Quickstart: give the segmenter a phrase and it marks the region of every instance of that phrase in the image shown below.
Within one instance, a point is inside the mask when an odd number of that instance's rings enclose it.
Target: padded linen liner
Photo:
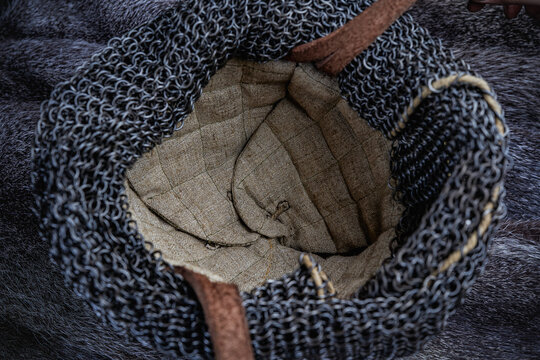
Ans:
[[[214,279],[237,284],[242,291],[248,291],[269,279],[279,277],[296,269],[301,251],[324,255],[314,256],[334,283],[340,297],[348,297],[372,276],[389,253],[388,245],[401,212],[400,208],[392,199],[389,178],[389,142],[367,125],[341,98],[335,80],[322,74],[309,65],[281,61],[262,64],[233,59],[212,78],[182,129],[141,158],[128,173],[128,196],[132,214],[146,240],[151,241],[169,263],[189,267]]]

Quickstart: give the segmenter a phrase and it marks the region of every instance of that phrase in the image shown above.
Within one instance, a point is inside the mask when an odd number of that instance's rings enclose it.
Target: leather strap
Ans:
[[[195,292],[203,309],[206,323],[209,328],[216,360],[253,360],[254,356],[244,308],[242,302],[238,289],[235,285],[231,284],[210,281],[208,277],[183,267],[175,266],[174,268],[175,272],[183,276],[185,280],[189,283]]]
[[[293,48],[288,57],[289,60],[297,62],[315,62],[318,69],[331,75],[336,75],[358,55],[368,47],[392,24],[406,11],[414,4],[416,0],[380,0],[375,3],[339,29],[324,37],[303,45]]]
[[[324,37],[303,45],[294,48],[288,56],[289,60],[299,62],[308,62],[315,61],[318,69],[335,76],[355,57],[363,51],[415,2],[415,0],[379,0],[340,29]],[[232,284],[210,281],[206,276],[180,266],[174,266],[175,272],[183,276],[186,281],[191,285],[201,303],[212,340],[216,360],[253,360],[254,356],[249,331],[241,298],[237,287]]]

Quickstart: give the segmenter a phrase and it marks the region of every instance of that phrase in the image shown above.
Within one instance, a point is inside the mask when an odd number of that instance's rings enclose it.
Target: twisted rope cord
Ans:
[[[320,265],[315,262],[312,257],[306,254],[300,254],[300,263],[311,273],[311,277],[315,284],[317,289],[317,296],[322,299],[336,295],[336,291],[334,285],[328,278],[325,272],[321,269]],[[325,294],[325,289],[327,289],[329,293]]]
[[[500,135],[505,136],[506,132],[504,124],[502,120],[503,115],[501,106],[496,99],[490,86],[484,79],[468,74],[454,74],[434,81],[429,85],[423,87],[420,95],[413,99],[412,103],[403,114],[396,127],[392,130],[391,134],[394,138],[404,128],[410,117],[420,105],[422,101],[434,93],[439,92],[452,86],[461,84],[470,85],[479,89],[483,92],[483,96],[489,107],[496,114],[495,124]],[[476,247],[478,243],[478,235],[483,236],[487,230],[493,218],[493,211],[498,200],[501,190],[500,186],[496,186],[492,191],[492,195],[490,201],[485,206],[482,211],[483,215],[480,224],[477,229],[468,239],[466,243],[462,248],[451,253],[442,263],[438,270],[431,274],[436,275],[447,270]]]
[[[490,86],[484,79],[468,74],[455,74],[436,80],[427,86],[423,87],[420,95],[414,98],[407,110],[407,111],[402,114],[401,118],[395,128],[390,133],[392,137],[396,137],[406,125],[410,117],[424,100],[431,95],[457,84],[465,84],[474,86],[481,90],[482,90],[484,99],[496,115],[496,125],[500,134],[504,136],[506,132],[504,124],[502,120],[502,107],[497,101]]]
[[[498,200],[500,193],[500,186],[496,186],[493,190],[491,200],[489,203],[487,203],[483,210],[483,215],[482,219],[478,228],[468,239],[464,247],[451,253],[442,264],[438,270],[435,274],[443,272],[450,268],[454,264],[458,262],[462,257],[466,255],[475,248],[478,244],[478,234],[482,237],[487,230],[492,220],[493,216],[493,212],[495,205]]]

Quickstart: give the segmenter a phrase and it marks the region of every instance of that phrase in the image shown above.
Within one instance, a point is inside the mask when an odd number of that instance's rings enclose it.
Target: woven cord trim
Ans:
[[[410,117],[423,101],[425,99],[434,93],[439,92],[452,86],[458,84],[462,84],[471,85],[481,90],[485,100],[497,116],[496,125],[500,134],[503,135],[506,133],[505,127],[502,120],[502,110],[501,106],[494,97],[492,89],[486,81],[478,77],[468,74],[454,74],[434,81],[427,86],[424,86],[420,95],[414,98],[407,111],[403,113],[400,120],[395,128],[391,132],[391,137],[396,137],[399,132],[404,128]]]
[[[493,211],[498,200],[500,193],[500,186],[498,186],[493,189],[491,201],[484,207],[483,211],[484,215],[483,216],[480,224],[477,231],[472,234],[468,239],[465,245],[462,249],[454,251],[448,257],[442,264],[438,270],[435,274],[443,272],[450,268],[454,264],[458,262],[462,257],[466,255],[477,246],[478,242],[478,235],[483,236],[486,231],[491,223],[493,216]]]
[[[478,77],[468,74],[455,74],[450,76],[436,80],[429,85],[422,88],[421,94],[414,99],[391,134],[394,137],[404,128],[410,117],[423,101],[432,94],[453,86],[463,84],[474,86],[483,92],[483,96],[489,107],[496,115],[496,125],[498,130],[501,135],[505,134],[505,127],[502,118],[502,108],[495,98],[492,89],[486,81]],[[487,230],[493,218],[493,211],[498,200],[501,191],[500,186],[496,186],[492,192],[491,201],[487,203],[483,209],[483,216],[477,231],[472,234],[468,239],[464,247],[451,253],[437,270],[431,275],[435,275],[445,271],[476,247],[478,243],[478,235],[483,236]]]
[[[322,271],[321,266],[314,261],[312,257],[306,254],[300,254],[300,261],[301,265],[305,267],[310,273],[312,279],[316,286],[317,292],[317,296],[321,299],[325,299],[336,295],[336,291],[334,285],[328,278],[324,271]]]

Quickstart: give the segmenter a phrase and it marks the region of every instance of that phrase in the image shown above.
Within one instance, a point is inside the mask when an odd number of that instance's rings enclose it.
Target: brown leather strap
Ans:
[[[203,308],[206,323],[207,323],[212,341],[216,360],[253,360],[254,356],[244,308],[242,302],[238,289],[235,285],[231,284],[210,281],[206,276],[180,266],[174,266],[175,272],[183,276],[186,281],[192,286]]]
[[[299,62],[315,62],[318,69],[332,75],[336,75],[359,54],[367,48],[372,43],[393,23],[406,11],[409,9],[416,0],[379,0],[346,24],[341,28],[324,37],[303,45],[294,48],[288,56],[288,60]]]

